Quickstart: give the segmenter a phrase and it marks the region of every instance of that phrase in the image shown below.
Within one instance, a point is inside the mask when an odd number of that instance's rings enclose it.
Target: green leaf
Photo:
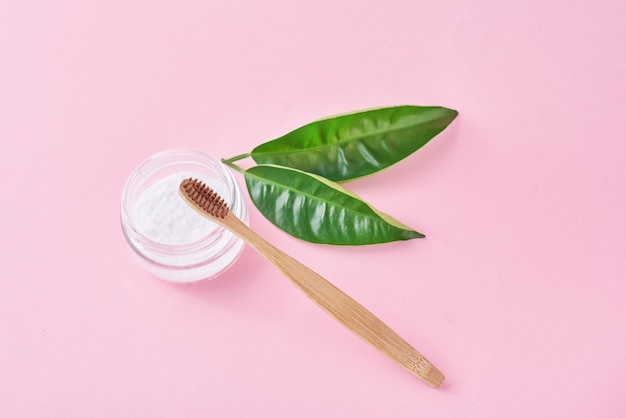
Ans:
[[[399,106],[364,111],[320,120],[301,127],[279,138],[257,146],[250,154],[257,164],[273,164],[296,168],[303,171],[314,173],[338,182],[349,180],[369,175],[381,170],[405,158],[420,148],[447,127],[456,118],[458,111],[442,107]]]
[[[273,165],[256,165],[244,171],[245,181],[252,201],[263,215],[274,224],[293,236],[310,242],[340,245],[363,245],[425,237],[424,236],[389,216],[376,210],[349,191],[337,184],[322,177],[295,169]]]

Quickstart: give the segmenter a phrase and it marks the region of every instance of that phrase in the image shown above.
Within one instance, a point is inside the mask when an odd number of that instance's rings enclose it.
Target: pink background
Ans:
[[[0,210],[2,277],[0,281],[0,417],[231,417],[244,416],[291,417],[621,417],[626,415],[626,220],[626,118],[624,112],[626,93],[626,2],[616,1],[316,1],[56,1],[0,0],[0,171],[3,200]],[[257,231],[334,282],[382,318],[435,363],[448,377],[441,390],[430,389],[331,320],[249,247],[232,269],[215,281],[186,286],[167,284],[145,273],[133,259],[119,227],[120,192],[129,173],[143,158],[166,148],[190,145],[221,157],[233,156],[318,118],[359,109],[398,104],[439,105],[456,108],[461,114],[451,127],[416,154],[379,175],[348,184],[353,191],[427,235],[426,239],[369,247],[336,248],[299,242],[271,225],[252,206],[251,223]]]

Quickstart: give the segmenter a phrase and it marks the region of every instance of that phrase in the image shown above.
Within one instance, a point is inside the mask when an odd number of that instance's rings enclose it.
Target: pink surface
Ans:
[[[626,3],[619,1],[581,2],[553,1],[506,2],[334,1],[289,2],[9,1],[0,2],[0,169],[3,197],[0,213],[2,272],[0,290],[0,417],[202,417],[206,416],[329,417],[621,417],[626,415],[626,264],[625,260],[626,96]],[[332,321],[250,248],[228,273],[211,282],[188,286],[167,284],[146,274],[134,261],[118,224],[120,193],[128,173],[149,154],[171,147],[192,146],[222,157],[233,156],[317,118],[358,109],[395,104],[442,105],[460,110],[460,117],[427,147],[382,174],[347,185],[354,191],[427,235],[427,239],[361,248],[338,248],[301,243],[273,227],[252,207],[250,221],[257,231],[331,280],[386,321],[442,369],[448,380],[438,391],[427,387]]]

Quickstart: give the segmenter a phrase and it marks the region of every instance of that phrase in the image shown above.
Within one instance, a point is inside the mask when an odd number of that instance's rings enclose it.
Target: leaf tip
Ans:
[[[421,239],[426,237],[425,235],[419,232],[412,229],[410,229],[405,231],[405,240],[417,239]]]
[[[444,109],[449,113],[451,120],[453,120],[459,115],[459,111],[458,110],[446,107],[442,108]]]

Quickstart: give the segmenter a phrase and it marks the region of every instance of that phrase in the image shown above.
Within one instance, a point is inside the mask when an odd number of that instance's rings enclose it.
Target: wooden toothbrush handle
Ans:
[[[391,359],[428,384],[433,387],[438,387],[444,380],[443,374],[414,348],[394,331],[364,307],[334,285],[306,266],[276,248],[250,229],[233,215],[229,213],[224,220],[224,225],[232,230],[274,265],[312,300],[342,324],[368,342]]]

